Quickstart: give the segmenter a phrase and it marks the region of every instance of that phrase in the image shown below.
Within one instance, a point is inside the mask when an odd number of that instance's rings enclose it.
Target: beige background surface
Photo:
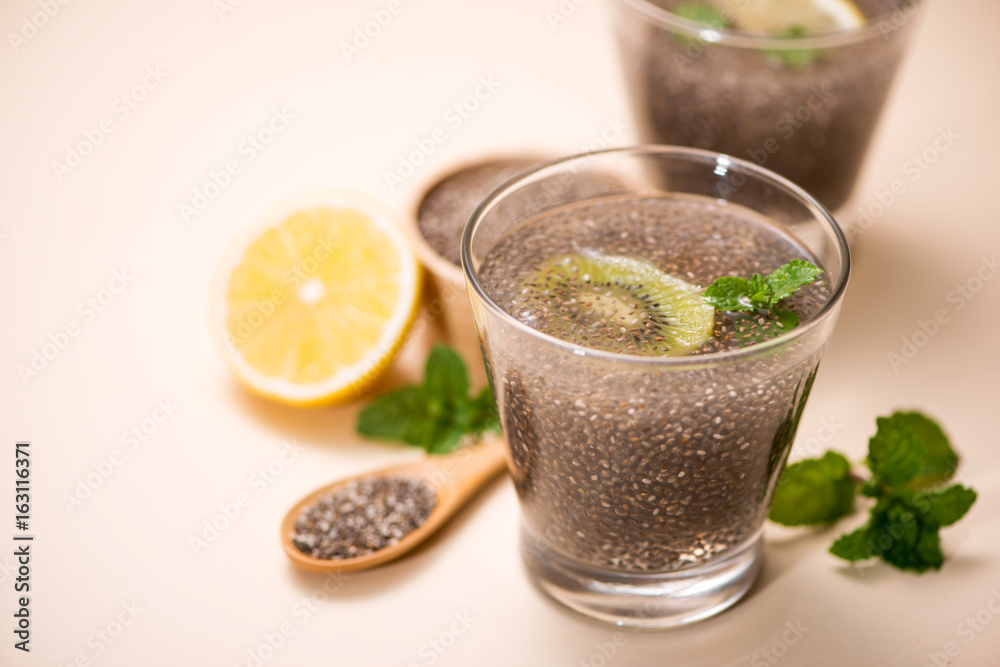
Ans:
[[[303,412],[262,402],[241,391],[211,344],[207,326],[208,286],[222,249],[258,212],[296,190],[333,185],[360,188],[400,210],[413,189],[436,169],[469,154],[519,146],[574,152],[620,121],[628,123],[616,144],[633,140],[604,9],[597,0],[561,3],[575,11],[553,29],[545,13],[559,10],[559,0],[402,2],[391,22],[349,63],[338,46],[388,1],[230,0],[232,12],[212,0],[136,3],[113,0],[75,0],[64,5],[16,50],[10,40],[40,8],[35,0],[5,0],[0,7],[0,85],[5,99],[0,111],[0,311],[3,317],[0,357],[0,542],[13,545],[13,442],[32,440],[32,653],[12,649],[13,547],[0,546],[0,663],[7,665],[253,665],[268,637],[281,648],[261,651],[266,665],[941,665],[948,647],[962,666],[1000,662],[1000,452],[998,442],[1000,279],[988,280],[960,309],[952,292],[1000,251],[995,160],[1000,99],[1000,6],[993,0],[933,0],[916,34],[858,189],[858,206],[866,207],[949,127],[959,138],[883,212],[860,239],[852,283],[840,324],[802,422],[794,457],[831,445],[860,459],[877,416],[898,407],[921,407],[940,419],[965,457],[960,476],[981,494],[967,520],[944,532],[945,568],[919,577],[877,565],[859,572],[824,552],[838,532],[767,530],[767,569],[747,600],[717,618],[674,632],[621,634],[563,611],[531,590],[518,562],[516,498],[508,479],[494,486],[419,555],[377,571],[333,580],[292,570],[280,549],[276,532],[281,515],[302,494],[333,479],[416,456],[414,451],[361,441],[351,433],[357,405]],[[391,192],[383,176],[476,87],[481,76],[500,85],[399,188]],[[188,224],[179,209],[231,159],[242,171]],[[71,323],[81,329],[38,376],[23,382],[16,369]],[[107,117],[114,130],[61,181],[52,166]],[[894,369],[887,358],[942,308],[949,320],[908,362]],[[197,555],[188,541],[241,493],[252,501]],[[122,458],[91,495],[69,511],[62,500],[119,449]],[[239,146],[269,124],[276,109],[294,116],[251,161]],[[157,415],[157,400],[178,405],[131,452],[121,434]],[[125,115],[119,98],[141,83],[149,68],[161,68],[160,81]],[[415,340],[396,370],[402,378],[420,361],[428,340]],[[131,277],[120,293],[102,292],[123,269]],[[100,313],[79,308],[88,298],[106,299]]]

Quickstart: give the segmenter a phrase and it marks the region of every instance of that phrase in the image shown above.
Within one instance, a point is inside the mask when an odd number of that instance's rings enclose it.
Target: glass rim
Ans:
[[[722,366],[763,356],[804,337],[829,319],[843,299],[851,271],[851,259],[847,239],[831,213],[815,198],[795,183],[757,164],[717,152],[685,147],[650,144],[606,149],[572,155],[541,164],[512,177],[496,188],[477,206],[464,230],[461,242],[461,261],[468,288],[474,292],[481,302],[509,325],[540,343],[582,357],[614,363],[640,366],[655,365],[678,370]],[[502,199],[526,185],[578,163],[587,164],[606,155],[641,156],[666,156],[731,169],[735,168],[750,176],[756,176],[784,190],[805,204],[814,215],[832,231],[842,263],[841,274],[822,308],[808,321],[767,341],[727,351],[700,355],[670,356],[642,356],[598,350],[562,340],[529,326],[508,313],[488,294],[479,279],[478,270],[473,270],[471,259],[471,242],[483,219]]]
[[[860,29],[846,29],[798,37],[777,37],[744,32],[730,29],[718,29],[681,17],[646,0],[613,0],[619,4],[627,6],[661,28],[696,38],[700,38],[709,43],[761,50],[771,50],[775,51],[820,49],[841,46],[865,41],[882,35],[881,22],[888,20],[896,30],[903,27],[890,20],[896,12],[904,11],[911,15],[917,11],[924,0],[905,0],[899,8],[873,17]]]

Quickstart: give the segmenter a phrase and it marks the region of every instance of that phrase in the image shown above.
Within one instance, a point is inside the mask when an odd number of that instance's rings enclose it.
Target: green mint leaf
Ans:
[[[746,279],[733,276],[724,276],[717,279],[707,287],[704,293],[703,300],[717,309],[723,311],[734,311],[753,310],[749,300],[751,293],[751,283]]]
[[[773,305],[772,296],[767,281],[762,275],[755,273],[750,280],[750,293],[749,300],[756,308],[767,308]]]
[[[727,28],[730,24],[725,13],[714,6],[710,4],[702,2],[691,2],[678,5],[672,10],[674,14],[688,20],[703,24],[719,30]]]
[[[813,283],[824,271],[807,261],[796,259],[774,270],[767,276],[766,280],[771,296],[770,305],[775,305],[781,300],[789,296],[804,285]]]
[[[860,488],[861,493],[877,500],[864,526],[837,539],[829,550],[832,554],[850,561],[859,561],[877,557],[899,569],[920,572],[941,567],[945,559],[940,546],[939,528],[953,524],[965,516],[977,498],[976,491],[958,484],[947,486],[941,484],[953,476],[959,460],[939,424],[919,412],[896,412],[888,417],[878,417],[876,434],[870,439],[868,461],[873,474]],[[848,462],[830,457],[829,451],[823,459],[814,459],[789,467],[785,472],[801,483],[800,495],[782,498],[784,477],[779,482],[774,498],[784,503],[778,509],[779,519],[797,518],[796,513],[806,515],[805,506],[833,507],[837,501],[833,484]],[[825,499],[809,498],[806,491],[810,488]]]
[[[410,385],[382,395],[374,400],[359,413],[356,428],[359,433],[372,438],[401,441],[424,449],[430,453],[446,453],[454,450],[466,442],[466,435],[478,435],[488,430],[500,431],[500,427],[492,392],[488,386],[472,399],[468,395],[468,372],[460,356],[448,346],[439,344],[432,349],[425,367],[425,376],[423,385]]]
[[[384,394],[375,399],[359,413],[356,429],[360,434],[375,439],[400,441],[423,448],[429,447],[433,442],[436,426],[434,418],[430,416],[430,411],[426,395],[418,386],[408,386]]]
[[[786,467],[779,479],[772,502],[769,519],[788,526],[827,523],[837,520],[852,510],[855,493],[855,483],[850,476],[850,462],[839,453],[828,451],[822,458],[799,461]]]
[[[478,433],[489,431],[500,432],[500,423],[492,391],[488,385],[470,402],[472,413],[468,423],[470,429]]]
[[[876,553],[885,561],[900,569],[921,572],[931,568],[939,569],[943,562],[943,556],[939,544],[938,526],[927,522],[905,502],[897,499],[879,501],[886,505],[875,523],[877,537],[875,541]],[[873,520],[877,514],[873,509]]]
[[[829,552],[843,559],[850,561],[857,561],[870,559],[875,555],[872,547],[874,535],[870,525],[866,523],[863,527],[851,532],[844,534],[831,545]]]
[[[872,476],[861,485],[859,492],[863,495],[873,498],[879,498],[882,494],[882,489],[879,480],[876,476]]]
[[[807,66],[820,59],[822,55],[822,51],[817,49],[775,49],[763,51],[769,55],[777,58],[780,62],[789,67],[796,68]],[[801,27],[792,27],[777,36],[788,38],[794,38],[806,35],[807,31]]]
[[[968,511],[976,500],[977,496],[976,491],[958,484],[947,487],[925,491],[913,495],[912,506],[922,514],[925,521],[941,526],[948,526],[960,520]]]
[[[438,344],[433,347],[426,363],[425,369],[424,390],[432,399],[438,399],[447,406],[459,400],[467,397],[469,386],[468,374],[464,363],[460,356],[454,350],[443,344]]]
[[[893,498],[882,498],[874,507],[869,521],[862,527],[837,539],[829,550],[832,554],[850,561],[866,560],[877,557],[900,569],[921,572],[931,568],[938,570],[943,562],[937,526],[926,522],[903,501]]]
[[[772,314],[777,318],[779,326],[784,329],[789,330],[795,328],[799,322],[799,316],[793,312],[776,307],[772,309]]]
[[[917,477],[908,483],[908,487],[914,490],[920,490],[950,480],[959,465],[959,458],[952,448],[948,439],[938,423],[920,412],[895,412],[891,417],[896,427],[909,429],[923,444],[925,455],[922,467]]]
[[[901,486],[914,479],[923,469],[926,456],[924,445],[903,419],[897,413],[887,418],[883,417],[877,418],[877,433],[870,439],[868,461],[873,474],[881,483],[891,487]]]
[[[749,279],[733,276],[724,276],[715,280],[705,290],[702,300],[719,310],[732,312],[745,311],[761,313],[768,310],[782,328],[788,330],[797,326],[799,322],[798,316],[790,311],[778,307],[778,303],[801,287],[812,282],[824,271],[805,260],[793,260],[764,276],[756,273]]]

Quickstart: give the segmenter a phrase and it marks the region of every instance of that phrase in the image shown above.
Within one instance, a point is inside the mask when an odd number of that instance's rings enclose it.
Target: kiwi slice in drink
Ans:
[[[644,356],[683,356],[697,349],[713,335],[715,309],[702,300],[703,288],[665,273],[646,260],[626,256],[606,255],[586,250],[552,258],[531,272],[523,282],[519,303],[522,319],[532,326],[562,340],[595,349]]]

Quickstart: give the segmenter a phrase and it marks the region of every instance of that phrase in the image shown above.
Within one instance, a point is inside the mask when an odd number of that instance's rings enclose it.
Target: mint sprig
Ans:
[[[717,279],[706,288],[703,297],[704,301],[719,310],[735,312],[743,311],[764,313],[769,312],[775,316],[782,328],[791,329],[798,325],[798,315],[779,306],[779,302],[791,295],[801,287],[815,281],[824,271],[808,261],[796,259],[774,270],[766,276],[756,273],[750,279],[734,276],[724,276]]]
[[[687,2],[677,6],[672,10],[675,15],[688,20],[698,23],[703,24],[718,30],[724,29],[730,27],[730,21],[727,14],[713,5],[703,2]]]
[[[774,50],[764,50],[765,53],[778,59],[786,66],[794,68],[799,68],[807,66],[822,58],[823,52],[819,49],[776,49]],[[797,38],[805,36],[809,33],[804,27],[798,26],[794,26],[775,36],[785,38]]]
[[[472,398],[468,395],[469,383],[467,370],[460,356],[448,346],[439,343],[432,350],[426,363],[423,385],[409,385],[379,396],[359,413],[356,428],[361,435],[377,439],[399,441],[425,449],[429,453],[446,453],[457,449],[469,435],[478,436],[487,431],[500,431],[500,426],[491,390],[488,386]]]
[[[728,14],[710,4],[703,2],[687,2],[677,6],[672,10],[674,14],[680,17],[706,26],[716,30],[723,30],[731,26]],[[677,33],[676,38],[681,44],[688,45],[695,44],[698,40],[693,37]]]
[[[946,484],[954,475],[959,459],[939,424],[920,412],[896,412],[890,416],[877,418],[877,431],[870,440],[867,462],[871,475],[866,481],[853,476],[846,458],[835,452],[827,452],[822,459],[809,459],[787,466],[779,479],[769,515],[770,520],[787,525],[811,525],[833,522],[852,511],[856,492],[875,499],[868,521],[861,527],[840,537],[830,548],[830,553],[850,561],[862,561],[877,557],[900,569],[919,572],[940,568],[944,560],[940,547],[939,529],[954,523],[966,514],[976,499],[976,491],[958,484]]]

